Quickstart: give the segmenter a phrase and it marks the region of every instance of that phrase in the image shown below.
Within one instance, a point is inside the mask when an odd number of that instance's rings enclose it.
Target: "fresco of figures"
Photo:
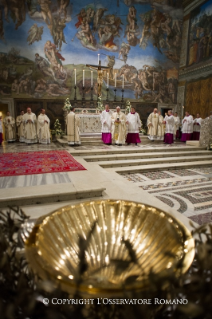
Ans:
[[[74,86],[78,87],[76,91],[79,100],[85,92],[85,98],[89,99],[91,94],[97,95],[97,72],[93,70],[93,82],[91,82],[91,68],[84,66],[88,64],[97,65],[100,58],[102,65],[109,68],[103,72],[102,94],[104,99],[108,86],[110,99],[114,98],[114,86],[117,85],[117,98],[121,97],[124,82],[124,97],[128,99],[153,102],[176,103],[178,74],[181,40],[183,11],[181,5],[182,1],[170,0],[102,0],[94,3],[87,0],[79,0],[75,3],[68,0],[0,0],[0,96],[5,96],[17,98],[59,98],[63,99],[67,97],[74,98]],[[83,69],[85,78],[83,80]],[[83,82],[85,87],[83,91]]]
[[[212,0],[210,0],[202,5],[197,9],[191,13],[189,39],[188,61],[188,65],[195,64],[206,60],[212,57]]]

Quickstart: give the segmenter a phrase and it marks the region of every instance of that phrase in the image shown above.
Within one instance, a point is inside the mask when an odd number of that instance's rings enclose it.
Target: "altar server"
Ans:
[[[200,136],[200,132],[201,126],[202,118],[201,118],[199,113],[198,112],[195,120],[193,120],[193,140],[199,140]]]
[[[50,120],[46,114],[45,113],[45,109],[43,109],[42,108],[41,113],[38,117],[37,128],[37,134],[39,143],[44,144],[49,144],[50,142]]]
[[[165,128],[164,119],[162,115],[161,116],[161,112],[158,112],[159,119],[158,124],[158,131],[157,136],[158,134],[157,139],[160,140],[164,140]]]
[[[174,142],[174,135],[175,123],[174,116],[172,114],[171,110],[169,110],[167,115],[166,115],[164,120],[164,124],[166,124],[164,140],[164,143],[169,144],[175,143]]]
[[[24,138],[24,121],[23,119],[24,111],[21,111],[19,116],[17,116],[16,121],[16,125],[18,129],[18,134],[19,142],[23,142],[25,141]]]
[[[15,120],[10,114],[10,112],[7,112],[7,114],[3,121],[5,128],[5,140],[8,142],[14,142],[16,140],[15,125]]]
[[[112,115],[111,122],[112,120],[112,138],[116,145],[121,146],[124,144],[125,144],[126,132],[126,117],[124,113],[122,112],[121,111],[119,106],[116,107],[116,113],[115,111]]]
[[[139,135],[140,130],[142,126],[142,125],[139,114],[136,112],[134,107],[131,107],[131,112],[127,115],[127,119],[126,124],[128,124],[128,131],[126,141],[127,144],[135,143],[136,146],[138,144],[136,143],[141,143],[141,141]]]
[[[148,138],[153,141],[158,138],[158,131],[159,117],[157,108],[155,108],[151,114],[149,116],[147,120],[148,132]]]
[[[106,104],[105,106],[105,110],[101,113],[101,117],[100,117],[102,125],[102,130],[101,128],[102,136],[102,140],[104,144],[108,144],[108,145],[112,144],[112,140],[111,127],[112,124],[111,119],[112,113],[109,108],[109,104]]]
[[[67,132],[68,145],[72,146],[81,144],[80,137],[79,124],[80,126],[80,120],[79,116],[74,113],[75,110],[74,107],[71,107],[70,111],[66,118]]]
[[[180,137],[180,133],[179,129],[180,123],[180,117],[179,119],[178,114],[176,111],[174,114],[175,125],[174,130],[174,139],[179,139]]]
[[[0,145],[2,145],[3,137],[3,129],[2,116],[0,116]]]
[[[190,114],[189,116],[189,112],[185,112],[185,116],[183,120],[182,121],[182,133],[181,140],[182,142],[186,142],[188,140],[192,140],[193,130],[193,118]]]
[[[23,116],[24,126],[24,137],[25,143],[30,144],[37,143],[37,136],[36,129],[37,119],[35,114],[33,113],[32,112],[30,107],[27,108],[27,114],[26,112]]]

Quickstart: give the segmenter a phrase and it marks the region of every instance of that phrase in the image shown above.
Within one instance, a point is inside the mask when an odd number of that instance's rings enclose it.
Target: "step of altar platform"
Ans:
[[[103,144],[101,137],[101,134],[97,134],[93,135],[89,134],[88,135],[84,135],[80,136],[81,144],[82,145],[99,145]],[[157,144],[163,142],[160,140],[155,140],[154,142],[150,141],[148,137],[140,134],[141,143],[143,144],[147,144],[152,143]],[[68,144],[67,137],[68,136],[64,136],[61,140],[61,138],[56,140],[61,144],[64,145]]]
[[[197,162],[210,161],[210,162],[212,166],[212,155],[196,156],[186,156],[188,157],[183,156],[179,156],[176,154],[177,156],[173,157],[169,157],[151,158],[142,159],[126,160],[120,160],[102,161],[98,162],[99,165],[104,168],[126,167],[132,166],[136,166],[141,165],[141,166],[145,165],[164,164],[169,165],[170,163],[174,163]]]
[[[186,145],[199,147],[200,144],[199,141],[186,141]]]
[[[184,162],[166,163],[158,163],[142,165],[135,166],[119,167],[121,166],[117,167],[106,168],[107,171],[110,171],[115,172],[120,174],[131,173],[139,173],[153,171],[163,171],[179,169],[190,169],[197,168],[212,167],[212,161],[203,160],[203,161]]]
[[[59,184],[47,185],[42,185],[38,187],[31,186],[29,187],[25,187],[9,188],[1,189],[0,196],[0,208],[4,208],[8,206],[23,206],[39,204],[45,204],[55,202],[60,202],[88,198],[101,197],[103,192],[105,188],[99,186],[85,185],[86,183],[79,185],[80,186],[64,183]]]
[[[71,150],[71,154],[75,156],[83,156],[81,157],[90,156],[88,157],[99,155],[99,156],[106,155],[125,154],[129,155],[138,154],[155,153],[159,152],[161,153],[172,152],[176,153],[177,152],[182,152],[180,151],[186,152],[201,151],[206,150],[206,147],[193,147],[189,146],[177,147],[171,146],[173,147],[162,147],[148,148],[132,147],[127,147],[123,146],[116,149],[107,149],[87,150]]]
[[[192,151],[190,149],[189,153],[188,151],[179,150],[178,152],[175,151],[171,152],[169,148],[169,151],[165,152],[164,151],[148,152],[144,154],[143,153],[133,153],[123,154],[101,155],[83,156],[84,160],[88,162],[95,162],[112,161],[116,161],[131,160],[135,161],[136,160],[146,159],[155,158],[178,157],[183,157],[206,156],[212,156],[212,153],[206,150],[199,151],[199,149],[196,149]],[[100,164],[101,166],[101,163],[97,163]]]

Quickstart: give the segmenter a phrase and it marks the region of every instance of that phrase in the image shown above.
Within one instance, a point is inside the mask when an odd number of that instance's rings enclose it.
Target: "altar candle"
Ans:
[[[124,89],[124,75],[121,77],[123,78],[122,81],[122,89]]]
[[[75,87],[76,85],[76,69],[74,69],[75,77]]]
[[[85,75],[85,73],[84,75],[85,70],[83,70],[83,86],[84,88]]]
[[[115,74],[115,89],[116,87],[116,72]]]
[[[98,64],[99,66],[100,55],[99,53],[98,56]]]
[[[109,86],[109,73],[107,73],[107,89]]]
[[[91,71],[91,87],[93,87],[93,71]]]

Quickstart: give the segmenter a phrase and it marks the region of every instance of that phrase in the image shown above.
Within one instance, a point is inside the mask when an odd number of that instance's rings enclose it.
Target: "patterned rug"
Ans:
[[[71,154],[66,151],[58,151],[48,151],[28,152],[10,153],[0,154],[0,177],[9,176],[27,175],[38,174],[52,173],[73,171],[86,170],[83,166],[74,159]]]

